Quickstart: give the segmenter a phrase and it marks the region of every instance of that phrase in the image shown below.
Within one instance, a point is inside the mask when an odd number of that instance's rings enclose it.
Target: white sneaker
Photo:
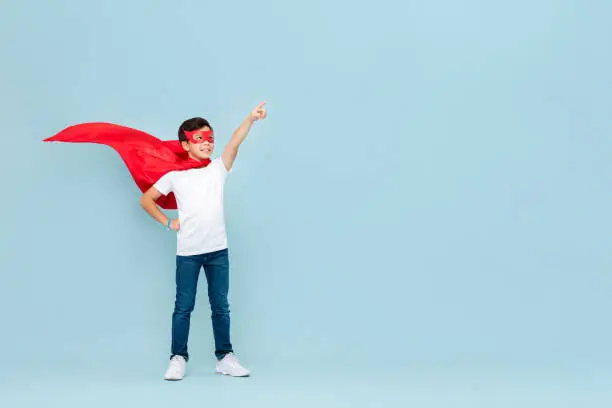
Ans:
[[[216,368],[216,372],[220,374],[233,376],[234,377],[246,377],[250,375],[250,371],[241,366],[239,362],[237,357],[232,353],[228,353],[221,361],[217,361]]]
[[[171,381],[175,381],[182,380],[185,375],[186,369],[186,360],[181,356],[176,355],[171,358],[169,366],[165,374],[165,380]]]

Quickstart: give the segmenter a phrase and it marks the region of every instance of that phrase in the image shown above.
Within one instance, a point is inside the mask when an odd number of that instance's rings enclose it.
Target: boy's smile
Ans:
[[[200,152],[209,156],[212,154],[213,150],[213,145],[207,142],[199,144],[199,148]]]

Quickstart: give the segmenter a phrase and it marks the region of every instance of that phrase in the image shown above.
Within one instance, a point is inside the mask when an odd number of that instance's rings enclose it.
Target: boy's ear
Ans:
[[[185,141],[181,141],[181,145],[185,151],[189,151],[189,142]]]

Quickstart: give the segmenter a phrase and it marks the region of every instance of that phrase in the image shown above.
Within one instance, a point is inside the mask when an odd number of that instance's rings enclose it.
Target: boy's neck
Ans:
[[[188,156],[190,159],[196,161],[200,162],[204,161],[194,156],[193,156],[189,151]]]

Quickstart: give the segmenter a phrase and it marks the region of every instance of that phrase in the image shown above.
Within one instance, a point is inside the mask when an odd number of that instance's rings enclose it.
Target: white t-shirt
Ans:
[[[173,192],[177,200],[180,228],[177,234],[177,255],[186,256],[212,252],[228,248],[224,212],[224,187],[227,176],[230,172],[225,167],[220,157],[211,161],[209,165],[202,168],[169,172],[160,178],[153,186],[163,195]]]

